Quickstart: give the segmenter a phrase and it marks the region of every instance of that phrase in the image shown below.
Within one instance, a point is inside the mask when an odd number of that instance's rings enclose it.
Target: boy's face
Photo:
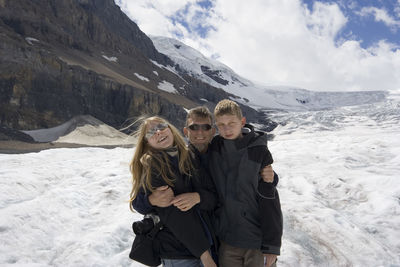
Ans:
[[[245,117],[239,118],[235,115],[221,115],[223,116],[218,116],[215,118],[217,127],[220,135],[225,139],[232,140],[236,139],[242,135],[242,129],[245,124],[246,121]]]

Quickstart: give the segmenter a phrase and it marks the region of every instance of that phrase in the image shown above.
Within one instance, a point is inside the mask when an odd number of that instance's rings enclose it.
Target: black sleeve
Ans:
[[[261,219],[262,241],[262,245],[261,250],[263,253],[280,255],[281,240],[282,236],[283,228],[283,220],[280,202],[279,195],[277,189],[274,187],[275,198],[271,199],[259,198],[259,210]]]
[[[273,164],[273,159],[272,155],[269,150],[268,147],[265,147],[265,149],[263,155],[262,163],[261,164],[262,168],[264,168],[266,166]],[[276,187],[279,181],[279,177],[274,171],[274,178],[273,185]]]
[[[263,156],[263,160],[261,166],[264,167],[268,165],[271,165],[273,163],[273,159],[272,155],[269,150],[268,147],[265,147],[264,155]]]
[[[141,188],[136,197],[132,202],[132,207],[138,212],[142,214],[147,214],[153,211],[155,211],[154,210],[148,199],[148,195],[146,194],[145,193],[143,189],[142,190]]]

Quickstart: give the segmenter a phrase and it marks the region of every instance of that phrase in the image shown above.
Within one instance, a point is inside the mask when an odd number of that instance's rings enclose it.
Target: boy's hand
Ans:
[[[167,207],[171,205],[171,201],[173,200],[174,196],[174,194],[171,188],[167,185],[159,187],[151,194],[150,194],[148,198],[151,205],[159,207]]]
[[[271,165],[267,165],[267,166],[263,168],[260,172],[261,175],[264,182],[271,183],[274,181],[274,173]]]
[[[190,193],[184,193],[177,196],[172,200],[172,204],[182,211],[187,211],[191,209],[192,207],[198,203],[200,203],[200,195],[196,192],[192,192]]]
[[[277,260],[277,255],[273,254],[264,254],[264,267],[270,267],[274,262],[275,264],[276,258]]]

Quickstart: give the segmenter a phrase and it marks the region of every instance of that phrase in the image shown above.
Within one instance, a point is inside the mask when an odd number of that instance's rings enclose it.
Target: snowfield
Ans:
[[[369,104],[318,111],[274,112],[271,116],[282,125],[274,130],[275,138],[268,144],[275,160],[274,168],[280,177],[279,189],[284,217],[284,234],[279,266],[400,266],[400,116],[400,95],[392,94],[387,100]],[[38,153],[16,154],[0,154],[0,266],[142,266],[127,258],[134,236],[130,226],[132,222],[142,217],[129,211],[128,202],[131,184],[128,166],[134,150],[125,148],[106,149],[98,148],[47,149]]]

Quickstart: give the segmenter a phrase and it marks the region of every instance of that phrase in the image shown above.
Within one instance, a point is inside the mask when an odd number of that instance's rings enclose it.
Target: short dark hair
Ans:
[[[188,119],[191,118],[191,119],[196,118],[200,118],[209,119],[211,120],[211,124],[213,124],[214,120],[213,115],[207,107],[203,106],[199,106],[189,110],[188,115],[187,113],[186,121],[185,125],[188,126]]]

